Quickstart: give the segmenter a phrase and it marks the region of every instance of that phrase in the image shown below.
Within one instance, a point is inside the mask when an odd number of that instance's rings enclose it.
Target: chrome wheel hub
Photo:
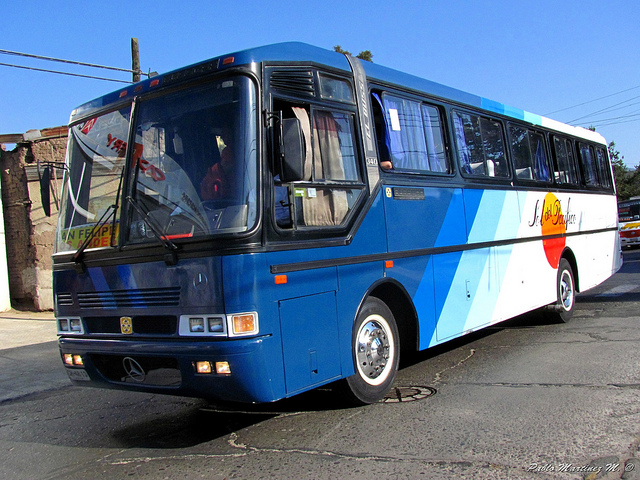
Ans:
[[[561,278],[560,285],[560,298],[563,308],[568,311],[571,310],[574,300],[574,293],[573,284],[571,276],[568,271],[563,271]]]
[[[390,357],[390,339],[383,325],[377,320],[371,319],[363,324],[356,339],[357,343],[357,354],[358,368],[362,374],[366,379],[375,380],[383,373]]]

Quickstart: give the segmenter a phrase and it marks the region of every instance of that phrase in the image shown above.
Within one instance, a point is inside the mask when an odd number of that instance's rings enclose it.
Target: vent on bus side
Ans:
[[[114,308],[119,307],[123,308],[179,306],[180,298],[180,287],[168,287],[164,288],[146,289],[119,290],[96,292],[84,292],[78,293],[78,299],[80,308]]]
[[[306,70],[279,70],[272,73],[270,79],[270,84],[272,88],[284,93],[314,97],[315,95],[315,84],[313,72]]]

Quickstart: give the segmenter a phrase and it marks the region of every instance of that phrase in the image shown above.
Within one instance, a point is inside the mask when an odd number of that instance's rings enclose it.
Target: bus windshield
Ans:
[[[125,242],[135,244],[165,240],[175,241],[208,235],[244,232],[252,228],[257,219],[256,104],[255,88],[247,77],[232,77],[193,88],[176,91],[142,100],[136,108],[134,129],[129,129],[129,107],[100,116],[72,127],[69,143],[68,171],[61,209],[57,251],[76,250],[88,236],[92,236],[88,248],[116,246],[119,236],[121,211],[127,211],[128,224],[123,237]],[[130,153],[132,175],[128,186],[122,184],[129,131],[135,136]],[[117,197],[126,198],[99,230],[91,234],[92,230],[110,207],[118,204]]]

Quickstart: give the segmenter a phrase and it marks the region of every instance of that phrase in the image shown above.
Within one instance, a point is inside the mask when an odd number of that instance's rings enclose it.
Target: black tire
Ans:
[[[556,303],[550,306],[549,312],[553,319],[559,322],[568,322],[573,314],[576,293],[574,272],[570,264],[565,258],[562,258],[559,264],[557,276],[557,283],[556,287],[557,297]]]
[[[354,324],[352,338],[352,351],[355,374],[344,381],[345,391],[348,400],[352,403],[361,405],[374,403],[380,401],[391,388],[398,370],[400,353],[399,332],[393,314],[386,304],[376,297],[369,297],[362,306]]]

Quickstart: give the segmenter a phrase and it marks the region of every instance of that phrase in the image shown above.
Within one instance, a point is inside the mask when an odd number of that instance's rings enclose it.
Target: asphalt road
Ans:
[[[623,270],[599,287],[580,296],[573,320],[566,324],[550,323],[538,314],[530,314],[425,352],[403,365],[390,401],[360,408],[346,408],[331,388],[323,389],[274,404],[236,411],[193,399],[73,387],[67,382],[54,341],[0,349],[0,479],[45,479],[306,478],[545,479],[640,478],[640,251],[626,252]]]

